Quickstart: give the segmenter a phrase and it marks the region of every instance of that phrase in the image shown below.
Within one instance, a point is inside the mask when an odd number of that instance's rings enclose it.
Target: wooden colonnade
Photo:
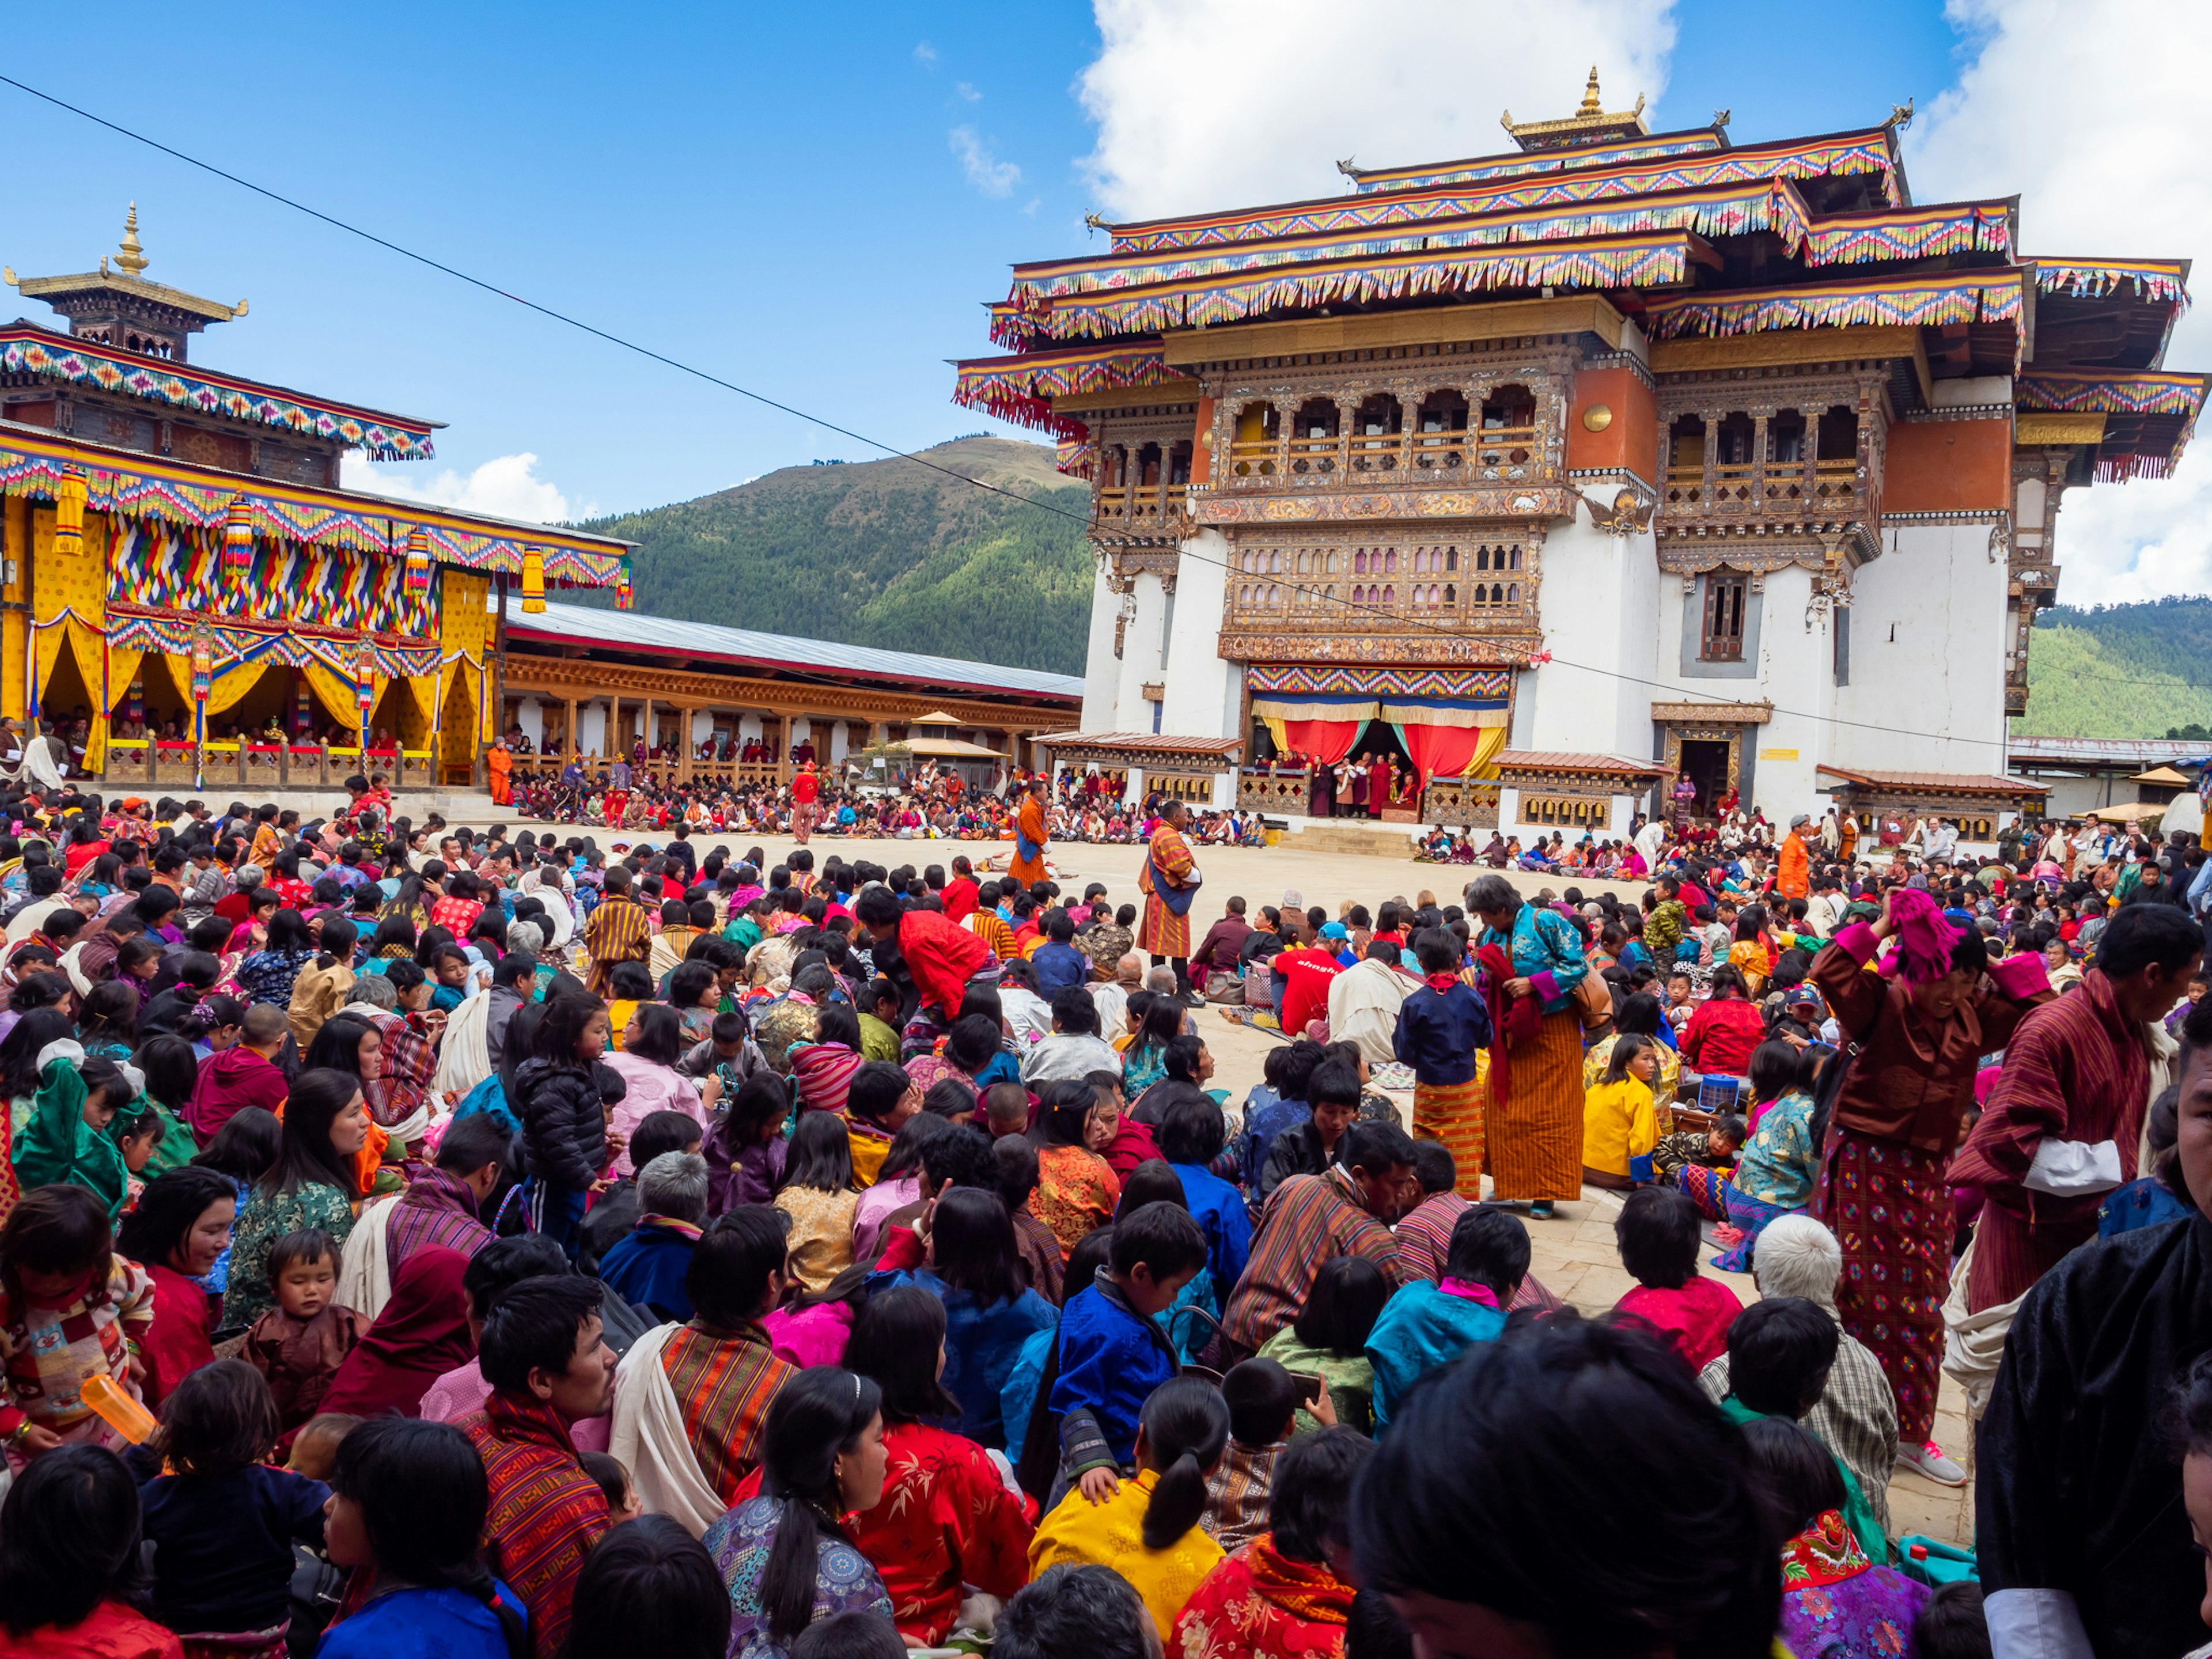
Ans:
[[[514,724],[507,706],[532,699],[559,711],[565,750],[574,752],[584,708],[606,702],[605,734],[620,731],[625,708],[638,708],[648,750],[655,745],[655,720],[664,713],[676,715],[680,740],[675,759],[663,758],[678,781],[785,782],[792,775],[792,734],[796,720],[809,720],[820,768],[830,764],[830,728],[840,720],[848,726],[848,754],[885,740],[892,726],[910,726],[926,714],[940,712],[952,716],[957,729],[978,729],[996,738],[1013,768],[1030,764],[1035,755],[1024,750],[1039,734],[1065,728],[1070,710],[1030,702],[993,702],[855,686],[808,686],[773,680],[671,669],[666,671],[518,652],[508,647],[497,726],[502,734]],[[693,734],[696,716],[703,711],[757,717],[773,759],[769,764],[701,760]],[[600,752],[585,758],[611,761],[612,736],[602,736]]]

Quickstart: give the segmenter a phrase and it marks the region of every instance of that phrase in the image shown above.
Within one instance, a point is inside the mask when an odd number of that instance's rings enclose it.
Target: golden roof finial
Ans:
[[[126,219],[126,228],[120,245],[121,251],[115,263],[129,276],[138,276],[150,262],[144,254],[138,236],[135,200],[130,204]]]
[[[1600,115],[1603,112],[1600,92],[1598,68],[1594,64],[1589,72],[1583,98],[1577,112],[1578,117],[1589,117]]]

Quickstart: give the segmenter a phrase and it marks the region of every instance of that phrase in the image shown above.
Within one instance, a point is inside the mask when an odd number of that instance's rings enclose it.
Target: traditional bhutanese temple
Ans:
[[[2041,787],[2007,774],[2007,716],[2024,710],[2033,617],[2057,599],[2056,521],[2066,491],[2167,474],[2203,409],[2207,377],[2164,362],[2189,272],[2180,259],[2020,246],[2018,198],[1916,202],[1899,149],[1910,106],[1854,131],[1738,143],[1724,111],[1698,127],[1650,132],[1642,107],[1607,110],[1594,70],[1579,110],[1561,119],[1504,122],[1511,149],[1463,160],[1375,167],[1343,163],[1344,194],[1097,227],[1108,246],[1016,266],[990,328],[1005,354],[959,362],[954,401],[1054,434],[1065,470],[1090,477],[1097,574],[1081,726],[1054,739],[1063,760],[1115,756],[1180,793],[1300,812],[1310,766],[1376,751],[1410,760],[1422,792],[1395,816],[1530,834],[1624,831],[1632,811],[1690,780],[1701,812],[1733,789],[1778,820],[1839,800],[1865,817],[1905,805],[1957,818],[1971,838],[2041,801]]]
[[[549,587],[628,589],[629,544],[600,536],[493,519],[342,488],[340,459],[349,449],[385,462],[431,459],[439,423],[251,380],[191,362],[192,337],[248,311],[148,279],[134,204],[118,255],[82,274],[4,280],[66,319],[66,331],[28,319],[0,325],[0,712],[76,736],[88,771],[111,784],[253,790],[329,783],[372,770],[404,787],[479,782],[483,746],[495,734],[501,635],[511,589],[533,611]]]

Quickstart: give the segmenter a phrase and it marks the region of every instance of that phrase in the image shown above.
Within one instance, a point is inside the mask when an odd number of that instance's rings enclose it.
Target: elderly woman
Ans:
[[[1528,905],[1502,875],[1480,877],[1465,889],[1466,906],[1484,925],[1476,942],[1486,975],[1497,1036],[1492,1053],[1486,1139],[1494,1200],[1529,1200],[1532,1217],[1549,1218],[1556,1200],[1578,1198],[1581,1189],[1583,1109],[1581,1018],[1575,1003],[1575,990],[1588,969],[1579,934],[1556,910]]]

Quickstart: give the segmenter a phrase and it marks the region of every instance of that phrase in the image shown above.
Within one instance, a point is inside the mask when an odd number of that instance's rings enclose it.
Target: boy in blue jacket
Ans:
[[[1177,1293],[1207,1262],[1206,1236],[1187,1208],[1165,1201],[1146,1205],[1113,1224],[1109,1264],[1087,1289],[1070,1286],[1042,1388],[1043,1424],[1033,1423],[1025,1441],[1021,1480],[1050,1510],[1072,1484],[1095,1504],[1118,1492],[1121,1472],[1133,1467],[1139,1413],[1153,1389],[1178,1374],[1179,1358],[1153,1316],[1171,1305]]]
[[[1454,1156],[1455,1190],[1470,1202],[1480,1201],[1484,1121],[1475,1053],[1491,1046],[1493,1026],[1482,997],[1459,977],[1460,941],[1449,930],[1431,927],[1417,936],[1413,947],[1426,984],[1402,1004],[1394,1035],[1395,1057],[1413,1068],[1415,1082],[1412,1129],[1416,1137],[1441,1142]]]

